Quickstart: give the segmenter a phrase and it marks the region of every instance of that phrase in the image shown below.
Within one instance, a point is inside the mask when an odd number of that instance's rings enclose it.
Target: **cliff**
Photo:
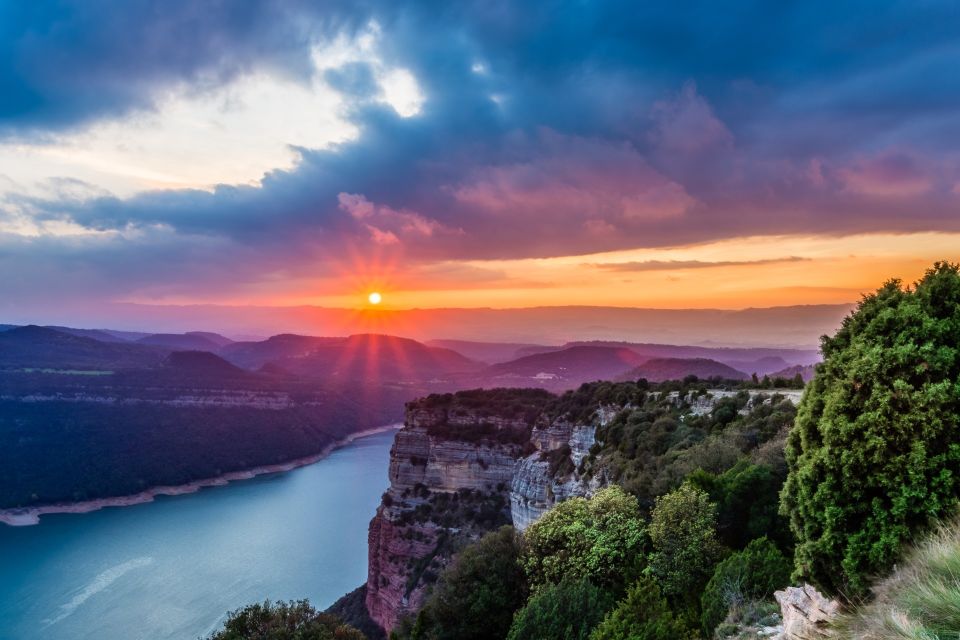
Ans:
[[[610,482],[606,460],[598,457],[597,433],[625,410],[635,410],[634,399],[642,402],[645,394],[601,401],[592,395],[579,402],[576,393],[559,398],[539,390],[491,390],[432,396],[407,404],[404,428],[398,432],[391,453],[389,472],[390,485],[369,527],[369,564],[365,604],[372,620],[389,632],[403,616],[418,612],[433,581],[461,547],[495,528],[508,523],[522,531],[557,503],[574,496],[589,496]],[[737,392],[714,390],[707,393],[652,392],[646,397],[669,409],[695,415],[708,414],[717,403],[737,396]],[[751,393],[745,404],[754,407],[770,402],[767,396]]]
[[[390,485],[369,527],[369,562],[365,601],[371,618],[388,632],[403,615],[416,612],[422,605],[427,589],[458,548],[499,526],[510,523],[509,496],[516,463],[528,449],[532,429],[550,395],[541,391],[505,390],[496,403],[487,404],[476,392],[432,397],[408,404],[404,428],[397,435],[392,449],[389,473]]]
[[[605,423],[621,408],[607,407],[597,411],[592,419],[587,421],[573,421],[563,417],[551,420],[542,419],[532,431],[531,442],[536,451],[518,461],[515,468],[511,486],[510,498],[512,523],[518,530],[523,531],[556,503],[575,496],[587,497],[608,483],[603,472],[588,477],[581,474],[581,464],[594,444],[597,426]]]

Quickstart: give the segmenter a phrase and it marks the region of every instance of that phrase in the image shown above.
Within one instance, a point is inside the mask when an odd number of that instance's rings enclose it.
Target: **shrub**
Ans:
[[[944,525],[918,545],[898,567],[896,571],[873,589],[876,599],[871,603],[841,618],[836,625],[835,634],[838,639],[869,638],[873,640],[934,640],[960,637],[960,590],[956,587],[960,575],[960,521],[955,519],[950,524]]]
[[[273,603],[267,601],[261,604],[252,604],[229,614],[223,629],[209,636],[209,640],[365,640],[365,636],[355,629],[343,623],[335,616],[318,612],[305,600]]]
[[[898,280],[888,282],[875,293],[865,297],[833,337],[822,338],[823,361],[803,397],[794,429],[789,434],[786,450],[789,473],[782,496],[782,508],[797,539],[795,563],[797,576],[809,579],[827,591],[852,597],[865,593],[869,576],[884,574],[898,558],[904,542],[954,505],[960,486],[960,439],[957,435],[960,410],[960,352],[956,343],[960,330],[960,266],[939,262],[911,289],[903,289]]]
[[[775,590],[785,587],[790,581],[791,563],[774,544],[764,537],[753,541],[742,551],[733,554],[718,564],[701,597],[701,624],[706,636],[711,637],[715,628],[726,618],[730,609],[744,606],[747,602],[768,599]]]
[[[628,590],[627,595],[603,620],[590,636],[591,640],[679,640],[692,636],[687,629],[674,617],[655,580],[648,576],[643,576]]]
[[[605,614],[614,604],[614,597],[585,579],[566,580],[554,585],[548,585],[530,599],[526,605],[516,613],[506,640],[588,640],[591,631],[603,618]]]
[[[504,526],[498,530],[487,534],[476,543],[466,547],[451,565],[443,571],[433,591],[425,603],[412,638],[436,640],[482,640],[492,637],[504,638],[510,628],[514,612],[523,605],[527,595],[526,580],[519,563],[521,539],[512,527]]]
[[[601,587],[621,593],[632,572],[637,571],[642,556],[645,535],[636,498],[627,494],[619,486],[610,486],[600,491],[590,499],[572,498],[555,506],[527,529],[525,536],[525,548],[522,563],[534,591],[547,584],[559,582],[565,578],[588,578]]]
[[[649,527],[650,540],[654,550],[650,557],[650,568],[667,596],[677,601],[685,601],[699,593],[722,554],[722,548],[716,538],[716,521],[715,510],[706,493],[686,482],[678,489],[657,499]]]
[[[779,514],[779,494],[783,485],[783,476],[778,477],[771,468],[741,459],[735,466],[718,476],[699,469],[689,477],[691,483],[707,492],[710,498],[717,506],[718,533],[723,544],[735,549],[743,549],[749,541],[766,535],[786,549],[792,548],[792,539],[786,519]]]

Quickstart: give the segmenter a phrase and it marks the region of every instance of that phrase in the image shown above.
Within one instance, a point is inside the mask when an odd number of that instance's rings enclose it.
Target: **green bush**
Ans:
[[[345,624],[338,618],[332,615],[317,612],[306,600],[299,601],[253,604],[230,613],[223,629],[209,636],[209,640],[365,640],[365,636],[355,629]]]
[[[690,482],[708,493],[710,500],[717,505],[718,534],[722,543],[734,549],[743,549],[751,540],[764,536],[771,538],[785,549],[792,549],[792,538],[787,521],[779,512],[779,495],[783,485],[784,478],[765,465],[755,464],[746,459],[741,459],[735,466],[718,476],[702,470],[695,471],[689,478]]]
[[[574,580],[570,579],[553,585],[547,585],[538,593],[531,597],[528,603],[516,613],[507,640],[587,640],[592,630],[603,618],[606,613],[614,604],[614,597],[585,579]]]
[[[627,595],[603,620],[590,636],[590,640],[681,640],[692,635],[674,616],[654,579],[648,576],[643,576],[628,590]]]
[[[589,578],[597,585],[616,593],[622,593],[628,580],[639,570],[645,539],[644,528],[636,498],[627,494],[619,486],[610,486],[600,491],[590,499],[573,498],[557,505],[529,527],[525,534],[525,548],[522,563],[534,592],[549,583],[557,583],[566,578]]]
[[[715,628],[724,620],[732,607],[740,607],[751,601],[769,599],[775,590],[785,587],[790,581],[791,563],[772,542],[765,538],[760,538],[749,543],[744,550],[733,554],[718,564],[701,597],[701,622],[704,633],[711,638]]]
[[[945,640],[960,637],[960,589],[956,586],[960,575],[960,521],[955,518],[951,522],[945,523],[934,533],[924,538],[898,565],[898,570],[872,588],[875,599],[868,604],[846,612],[834,626],[834,637],[840,640],[869,638],[873,640]]]
[[[774,439],[794,422],[795,409],[790,401],[778,399],[775,394],[769,403],[755,402],[744,416],[737,412],[746,408],[750,398],[745,390],[733,397],[721,398],[711,413],[706,415],[692,415],[684,404],[678,406],[663,397],[670,386],[680,386],[681,395],[706,393],[706,389],[678,383],[660,383],[655,394],[647,394],[621,411],[608,422],[597,429],[597,442],[582,465],[587,475],[595,475],[602,469],[604,474],[638,498],[642,511],[650,511],[656,497],[677,488],[692,473],[699,469],[721,475],[748,454]],[[781,481],[785,473],[776,473]]]
[[[712,573],[715,565],[722,555],[723,550],[716,537],[716,523],[715,508],[706,493],[686,482],[678,489],[657,499],[648,529],[653,551],[650,557],[650,568],[668,597],[677,602],[686,601],[698,595]]]
[[[423,608],[411,637],[426,640],[482,640],[493,637],[504,638],[510,628],[514,612],[525,603],[527,595],[526,580],[519,563],[521,539],[512,527],[506,526],[487,534],[476,543],[465,548],[453,563],[444,570]]]
[[[884,574],[899,557],[904,543],[956,504],[960,483],[960,348],[960,266],[939,262],[910,290],[894,279],[863,300],[834,336],[822,338],[823,361],[806,391],[785,449],[789,471],[781,504],[797,540],[795,561],[798,577],[808,578],[827,591],[851,597],[865,594],[869,577]]]

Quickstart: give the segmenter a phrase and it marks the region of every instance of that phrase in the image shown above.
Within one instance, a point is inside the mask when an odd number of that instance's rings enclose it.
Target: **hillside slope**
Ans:
[[[656,358],[647,361],[620,377],[620,379],[639,379],[643,378],[653,382],[682,379],[691,375],[701,379],[717,378],[727,380],[744,380],[749,377],[746,373],[737,370],[725,364],[706,358]]]
[[[30,325],[0,332],[0,368],[14,369],[21,368],[39,369],[110,370],[154,366],[160,363],[169,351],[160,347],[113,342],[106,342],[53,329]]]

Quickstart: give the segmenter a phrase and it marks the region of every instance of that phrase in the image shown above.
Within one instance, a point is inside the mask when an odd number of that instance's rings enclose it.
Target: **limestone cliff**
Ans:
[[[369,568],[365,603],[372,619],[389,632],[404,615],[416,613],[423,604],[429,587],[460,547],[500,525],[511,524],[522,531],[557,503],[574,496],[588,497],[610,482],[602,459],[583,466],[596,442],[597,430],[634,405],[608,405],[576,412],[580,417],[574,418],[549,404],[555,397],[537,390],[492,390],[433,396],[408,404],[404,429],[398,432],[391,453],[389,472],[390,486],[369,528]],[[679,407],[692,414],[708,414],[717,402],[737,392],[713,390],[704,393],[683,395],[650,393],[656,400]],[[769,402],[765,396],[752,393],[749,404]]]
[[[536,450],[517,463],[511,486],[510,502],[512,523],[519,530],[523,531],[556,503],[575,496],[587,497],[606,484],[606,477],[601,473],[586,477],[581,475],[581,464],[595,442],[596,428],[616,413],[617,409],[605,408],[594,414],[594,419],[585,423],[578,423],[562,418],[552,420],[542,419],[533,430],[530,441]]]
[[[390,486],[369,527],[369,560],[366,603],[371,618],[389,632],[403,615],[416,612],[422,605],[427,589],[458,548],[488,531],[510,522],[509,497],[515,465],[529,447],[530,432],[549,396],[542,392],[517,391],[505,393],[494,406],[472,401],[470,393],[431,397],[408,404],[404,429],[398,432],[392,449],[389,472]]]

